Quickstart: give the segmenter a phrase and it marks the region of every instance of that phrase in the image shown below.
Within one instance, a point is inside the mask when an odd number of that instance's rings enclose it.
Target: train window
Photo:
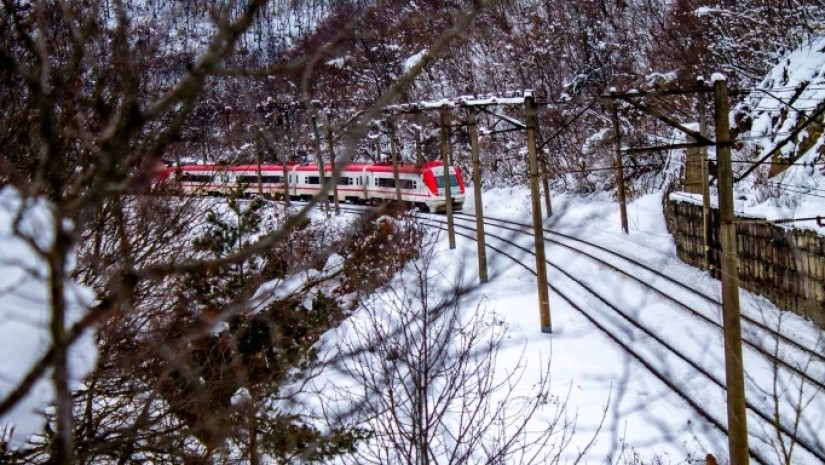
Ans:
[[[376,181],[378,186],[381,187],[395,187],[395,184],[394,179],[390,178],[378,178]]]
[[[264,175],[261,178],[261,183],[266,184],[278,184],[282,182],[282,176]],[[239,182],[243,184],[258,184],[259,180],[257,175],[245,175],[240,177],[239,178]]]
[[[407,190],[416,188],[415,187],[415,181],[408,179],[401,179],[400,181],[400,185],[401,189],[407,189]]]
[[[437,186],[439,188],[443,188],[444,186],[444,180],[443,176],[436,176]],[[458,183],[456,175],[450,175],[450,183],[451,187],[459,186],[458,185]]]
[[[185,174],[181,177],[182,181],[197,183],[211,183],[214,177],[210,175],[199,175]]]
[[[353,178],[347,177],[340,177],[339,180],[338,184],[341,185],[350,185],[354,184],[353,182]]]
[[[254,184],[258,184],[258,176],[256,175],[245,175],[243,176],[239,176],[237,179],[239,183],[249,185]],[[266,177],[262,177],[261,183],[266,183]]]
[[[320,183],[320,178],[317,176],[307,176],[306,179],[306,184],[310,184],[319,185]]]

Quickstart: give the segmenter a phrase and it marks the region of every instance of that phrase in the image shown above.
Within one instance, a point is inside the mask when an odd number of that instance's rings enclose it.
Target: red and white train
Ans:
[[[258,165],[198,165],[169,166],[164,177],[173,182],[184,195],[226,195],[239,189],[245,194],[262,194],[267,197],[282,198],[286,187],[290,198],[306,200],[316,195],[322,187],[317,164],[289,164],[286,169],[287,179],[284,183],[284,166],[279,164],[261,164],[259,184]],[[397,199],[392,164],[353,163],[346,166],[341,173],[337,185],[338,200],[359,203]],[[418,165],[402,164],[399,169],[401,200],[431,212],[437,212],[446,210],[446,200],[444,186],[444,164],[434,161]],[[450,191],[453,207],[459,210],[463,205],[465,198],[465,186],[461,171],[457,167],[449,166]],[[324,176],[327,180],[332,174],[331,166],[326,164]],[[334,197],[331,189],[328,197]]]

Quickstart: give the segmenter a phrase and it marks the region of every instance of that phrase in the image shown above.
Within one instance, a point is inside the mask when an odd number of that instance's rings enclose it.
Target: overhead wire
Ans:
[[[788,187],[801,190],[805,190],[821,192],[825,193],[825,189],[822,189],[814,187],[810,187],[797,184],[785,183],[773,181],[764,181],[765,184],[784,187]]]
[[[784,186],[776,186],[776,189],[795,194],[803,195],[811,197],[821,198],[825,198],[825,195],[816,194],[808,192],[805,192],[801,190],[797,190],[792,187]]]

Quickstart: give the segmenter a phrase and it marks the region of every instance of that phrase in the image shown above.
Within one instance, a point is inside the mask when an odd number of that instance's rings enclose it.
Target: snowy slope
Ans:
[[[825,105],[825,37],[821,37],[802,46],[785,57],[764,79],[734,111],[734,119],[744,131],[737,138],[744,146],[735,152],[735,170],[740,173],[780,145],[779,161],[793,164],[780,173],[769,171],[769,164],[765,164],[737,185],[737,196],[744,200],[743,211],[748,214],[772,219],[813,217],[825,213],[825,177],[822,172],[825,167],[825,151],[822,124],[825,119],[821,114],[817,123],[809,125],[788,143],[782,145],[796,128]],[[797,226],[816,228],[815,223],[805,222]]]
[[[505,346],[496,359],[496,373],[509,374],[521,360],[527,369],[514,387],[518,395],[531,396],[546,361],[550,361],[551,393],[567,401],[566,417],[576,425],[570,446],[561,453],[562,462],[572,461],[595,435],[596,443],[585,457],[586,463],[631,463],[637,454],[649,463],[656,455],[666,463],[681,463],[713,453],[723,464],[727,455],[727,438],[694,413],[691,407],[554,292],[550,297],[554,333],[541,334],[534,276],[491,250],[487,251],[492,279],[462,302],[462,314],[468,319],[492,314],[508,332]],[[649,195],[629,205],[630,235],[621,234],[616,203],[596,198],[556,197],[554,206],[556,213],[545,225],[631,255],[704,293],[719,297],[719,282],[678,260],[673,243],[666,230],[659,195]],[[623,277],[552,244],[548,248],[549,260],[597,288],[605,298],[628,310],[661,337],[667,339],[709,371],[724,380],[722,334],[653,293],[632,291]],[[673,357],[657,352],[649,337],[612,322],[628,344],[647,354],[671,379],[689,392],[692,399],[724,418],[725,404],[724,394],[684,369]],[[449,250],[442,234],[433,268],[432,292],[436,295],[447,292],[451,283],[477,280],[476,244],[459,235],[457,249]],[[530,224],[529,190],[503,189],[485,193],[485,214]],[[357,392],[358,378],[329,371],[315,380],[319,397],[305,396],[303,401],[318,408],[319,415],[347,404],[349,397],[335,398],[345,385]],[[750,351],[746,353],[749,401],[770,406],[769,392],[773,378],[772,367]],[[361,311],[339,328],[328,333],[320,347],[332,358],[362,332],[358,328],[367,316]],[[594,315],[609,322],[612,317],[600,302],[582,294],[567,278],[550,269],[549,280]],[[765,457],[775,458],[770,425],[750,417],[751,445]],[[823,333],[803,319],[785,315],[782,319],[783,328],[806,342],[821,343]],[[743,313],[769,321],[777,321],[780,312],[763,299],[742,292]],[[807,433],[825,442],[825,400],[818,396],[806,407],[815,420]],[[383,310],[391,314],[414,280],[408,275],[399,277],[393,290],[384,296]],[[686,294],[681,298],[719,322],[721,318],[718,307],[694,302]],[[552,419],[552,410],[544,409],[530,423],[535,431]],[[798,451],[793,463],[812,464],[817,460]],[[488,245],[507,247],[491,238]],[[528,248],[530,237],[518,240]],[[503,234],[490,227],[487,234]],[[779,410],[788,415],[788,409],[783,406]],[[469,203],[464,210],[473,211]]]

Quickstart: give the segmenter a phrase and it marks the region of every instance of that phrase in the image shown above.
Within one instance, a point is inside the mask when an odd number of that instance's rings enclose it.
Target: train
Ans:
[[[166,183],[170,182],[182,195],[227,195],[234,191],[246,195],[262,195],[268,198],[282,198],[286,196],[295,200],[307,200],[318,194],[324,182],[332,176],[332,165],[324,165],[324,180],[320,180],[318,164],[286,164],[267,164],[253,165],[186,164],[168,167],[162,177]],[[396,188],[392,165],[388,163],[350,163],[343,168],[337,182],[338,201],[360,204],[396,200]],[[418,165],[400,164],[398,168],[402,202],[430,212],[442,212],[446,210],[446,196],[444,178],[445,167],[441,161],[430,161]],[[461,170],[454,166],[447,166],[453,209],[462,209],[465,199],[465,185]],[[333,190],[329,189],[329,199],[333,198]]]

